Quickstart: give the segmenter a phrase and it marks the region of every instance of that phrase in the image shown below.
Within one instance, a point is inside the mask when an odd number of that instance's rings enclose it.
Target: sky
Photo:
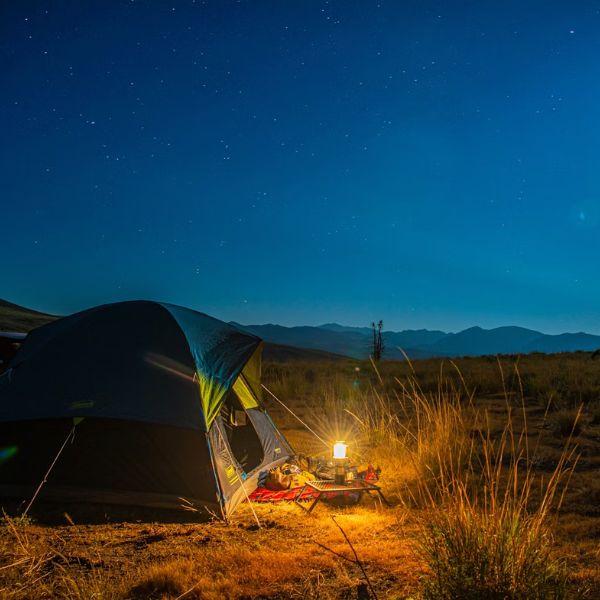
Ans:
[[[1,227],[0,298],[61,315],[102,303],[131,299],[156,299],[191,307],[228,321],[293,325],[333,322],[362,326],[383,318],[386,329],[428,328],[454,332],[471,326],[523,325],[551,333],[582,330],[600,334],[600,2],[573,1],[291,1],[24,1],[0,2],[0,221]]]

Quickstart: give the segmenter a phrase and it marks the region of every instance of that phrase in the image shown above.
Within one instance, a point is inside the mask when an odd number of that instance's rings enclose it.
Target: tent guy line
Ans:
[[[261,382],[261,387],[279,403],[310,432],[315,436],[315,438],[325,445],[329,450],[331,444],[326,441],[322,438],[305,422],[295,413],[282,401],[271,391],[263,384]]]

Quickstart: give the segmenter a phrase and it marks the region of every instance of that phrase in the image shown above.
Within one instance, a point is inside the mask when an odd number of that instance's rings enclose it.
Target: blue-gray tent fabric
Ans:
[[[217,413],[224,395],[229,390],[247,362],[261,343],[260,338],[241,331],[230,325],[207,315],[166,303],[163,306],[172,314],[186,337],[197,371],[198,380],[201,384],[203,406],[207,430]]]
[[[56,336],[79,327],[82,322],[104,307],[98,306],[56,320],[35,329],[28,333],[24,342],[19,349],[17,354],[11,363],[13,367],[26,361],[34,355],[38,354],[43,349],[46,344]]]
[[[247,473],[235,457],[227,440],[226,429],[220,414],[214,421],[208,433],[208,437],[216,467],[215,471],[218,479],[222,506],[226,515],[234,511],[237,505],[245,499],[257,486],[259,473],[274,467],[287,461],[294,453],[287,441],[277,430],[266,414],[261,409],[248,409],[247,414],[255,428],[263,448],[261,462]]]
[[[159,499],[165,508],[181,509],[181,498],[217,504],[217,487],[204,432],[185,428],[121,420],[92,418],[81,421],[74,432],[72,419],[26,420],[18,422],[0,423],[0,439],[4,445],[18,449],[10,460],[0,461],[0,500],[8,485],[19,499],[30,500],[40,481],[44,479],[50,462],[67,437],[73,433],[55,465],[43,488],[39,499],[43,500],[48,490],[75,490],[78,503],[92,492],[96,502],[102,502],[107,495],[120,503],[153,502]]]
[[[267,413],[263,410],[259,409],[248,409],[246,412],[259,438],[263,448],[264,456],[263,462],[272,463],[284,458],[288,458],[294,454],[294,452],[284,436],[277,429]]]
[[[8,371],[0,377],[0,421],[73,417],[97,417],[143,421],[204,430],[205,422],[195,374],[198,369],[227,386],[233,381],[261,340],[226,324],[191,310],[153,302],[134,301],[102,306],[61,319],[32,332],[19,351]]]

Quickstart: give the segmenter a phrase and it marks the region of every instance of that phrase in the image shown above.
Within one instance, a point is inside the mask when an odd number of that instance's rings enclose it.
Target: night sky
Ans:
[[[209,2],[79,1],[33,2],[9,0],[0,3],[0,146],[1,298],[60,315],[104,302],[138,298],[158,299],[196,308],[220,318],[244,323],[317,324],[330,321],[363,326],[382,318],[389,329],[432,328],[454,331],[470,326],[524,325],[551,333],[582,330],[600,334],[600,2],[574,2],[280,1]]]

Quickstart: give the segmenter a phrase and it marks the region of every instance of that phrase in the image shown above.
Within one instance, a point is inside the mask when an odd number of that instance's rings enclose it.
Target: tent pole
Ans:
[[[228,519],[224,504],[224,496],[219,479],[217,472],[217,464],[216,464],[211,443],[210,442],[209,433],[208,430],[205,434],[206,443],[208,448],[214,475],[219,498],[219,504],[222,516],[228,525]],[[216,425],[213,423],[211,427]]]
[[[21,520],[25,518],[32,505],[42,488],[56,463],[70,439],[74,437],[75,431],[77,424],[75,423],[72,428],[69,432],[67,436],[51,464],[37,488],[34,494],[21,516]]]

